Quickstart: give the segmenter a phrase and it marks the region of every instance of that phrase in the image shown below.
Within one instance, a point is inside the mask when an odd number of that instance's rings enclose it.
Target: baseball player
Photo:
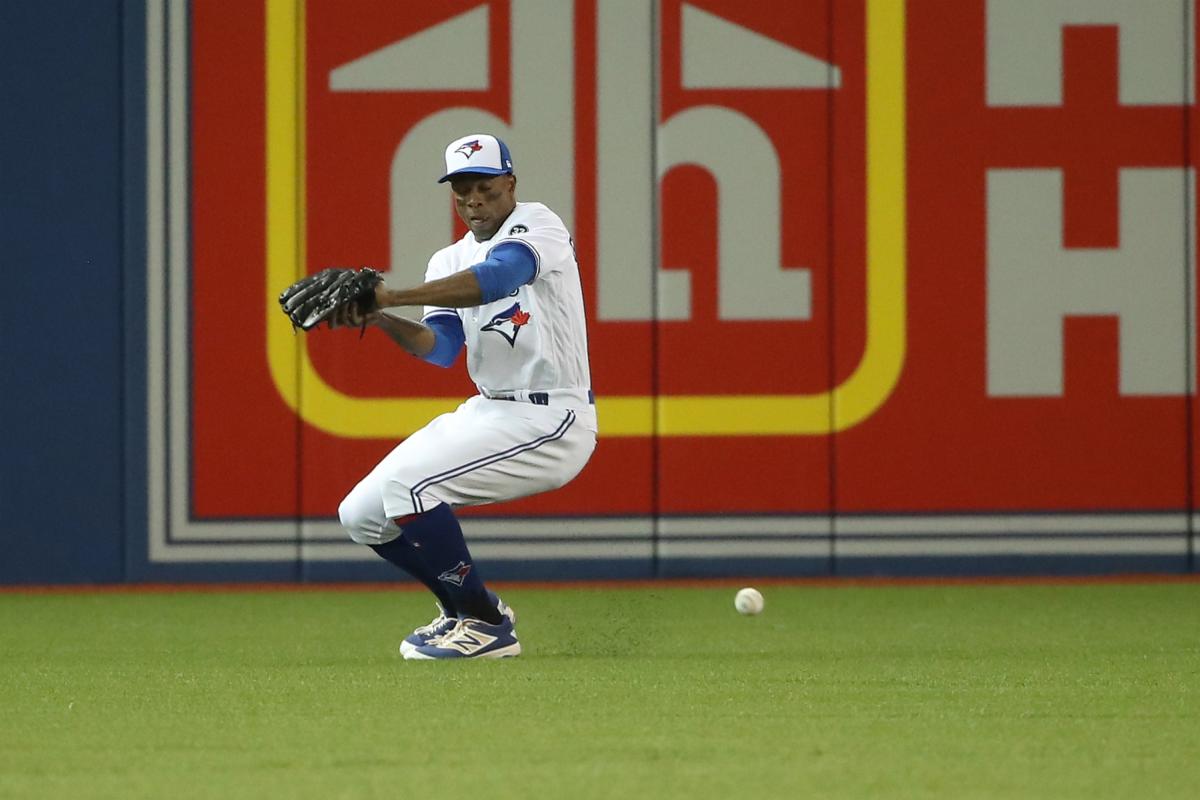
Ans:
[[[468,370],[479,391],[451,413],[441,415],[394,448],[342,501],[338,515],[349,536],[421,581],[437,597],[439,615],[406,638],[399,649],[407,659],[496,658],[520,654],[513,610],[486,588],[465,541],[453,508],[505,501],[561,487],[581,472],[594,449],[597,435],[580,279],[572,239],[558,216],[541,203],[516,201],[516,179],[508,147],[494,135],[472,134],[452,141],[445,150],[445,174],[439,181],[449,183],[457,213],[470,230],[458,241],[431,256],[423,285],[397,290],[375,286],[376,309],[363,315],[351,306],[339,308],[330,326],[374,325],[410,354],[441,367],[451,367],[465,344]],[[390,316],[382,308],[424,305],[421,322]]]

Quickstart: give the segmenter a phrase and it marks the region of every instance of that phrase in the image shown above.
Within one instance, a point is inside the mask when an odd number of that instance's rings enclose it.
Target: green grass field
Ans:
[[[434,610],[417,592],[335,591],[197,593],[0,594],[0,798],[368,798],[372,797],[605,798],[1135,798],[1200,797],[1200,583],[1187,584],[964,586],[765,586],[765,614],[743,619],[732,608],[733,587],[499,588],[520,615],[521,658],[494,662],[405,662],[396,654],[398,640]]]

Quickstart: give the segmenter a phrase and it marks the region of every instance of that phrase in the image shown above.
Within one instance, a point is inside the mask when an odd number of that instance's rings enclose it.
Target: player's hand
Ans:
[[[328,329],[347,328],[361,328],[366,325],[373,325],[378,319],[380,314],[378,310],[363,314],[358,311],[355,303],[348,303],[336,308],[328,320]]]
[[[355,328],[361,328],[367,325],[373,325],[378,321],[387,299],[388,291],[382,281],[374,287],[375,299],[375,309],[364,314],[360,312],[358,303],[348,303],[335,309],[328,321],[328,328],[333,329],[346,327]]]

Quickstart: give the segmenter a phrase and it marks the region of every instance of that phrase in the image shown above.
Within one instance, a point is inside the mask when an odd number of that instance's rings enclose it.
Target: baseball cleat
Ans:
[[[417,660],[459,659],[466,658],[502,658],[520,655],[521,649],[512,621],[506,616],[499,624],[492,624],[470,617],[459,618],[457,625],[448,633],[412,650],[407,658]]]
[[[402,641],[399,648],[400,654],[406,659],[411,658],[412,651],[421,646],[450,632],[458,623],[458,618],[447,616],[441,604],[435,602],[439,614],[430,622],[417,628]],[[495,600],[497,609],[503,615],[515,626],[516,620],[515,611],[496,595],[489,593],[489,597]]]
[[[399,649],[402,656],[406,659],[411,658],[412,651],[433,639],[438,638],[452,630],[458,623],[457,617],[448,617],[440,603],[435,603],[439,613],[431,622],[417,628],[402,641]]]

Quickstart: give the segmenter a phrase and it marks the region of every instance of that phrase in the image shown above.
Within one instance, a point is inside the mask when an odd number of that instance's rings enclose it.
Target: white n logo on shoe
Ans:
[[[497,641],[497,637],[486,634],[462,625],[456,632],[437,643],[437,647],[456,650],[464,655],[471,655],[483,649]]]

